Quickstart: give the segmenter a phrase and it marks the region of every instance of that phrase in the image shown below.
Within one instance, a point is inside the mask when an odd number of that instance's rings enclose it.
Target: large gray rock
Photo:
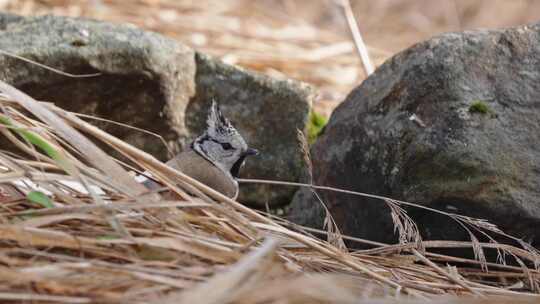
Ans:
[[[303,163],[297,137],[297,130],[305,130],[307,123],[314,91],[304,84],[290,80],[276,80],[264,75],[247,71],[227,65],[202,54],[198,53],[196,57],[197,67],[196,81],[197,85],[196,95],[188,106],[186,124],[191,134],[198,134],[205,128],[206,114],[212,100],[218,100],[223,112],[241,132],[250,146],[259,150],[262,154],[248,159],[244,168],[241,172],[241,177],[290,181],[299,181],[303,168]],[[289,204],[294,193],[294,188],[278,186],[243,184],[240,188],[239,201],[262,208],[267,203],[271,206]]]
[[[314,183],[387,196],[453,212],[488,219],[510,233],[530,240],[539,246],[540,235],[540,24],[495,31],[478,31],[445,34],[414,46],[390,59],[360,86],[354,90],[334,112],[323,134],[312,148],[314,168]],[[377,241],[396,242],[389,210],[383,202],[356,196],[319,191],[344,233]],[[467,235],[457,223],[445,217],[409,209],[425,237],[432,239],[443,238],[468,239]],[[319,204],[306,189],[297,193],[292,206],[291,218],[298,223],[318,227],[322,225],[323,213]]]
[[[50,16],[27,18],[0,13],[0,49],[73,74],[82,74],[100,72],[100,76],[88,78],[70,78],[8,56],[0,55],[0,79],[14,85],[35,98],[54,102],[66,109],[128,124],[154,132],[162,136],[173,152],[179,151],[195,136],[201,132],[206,118],[206,109],[213,98],[220,103],[223,111],[246,138],[249,144],[262,152],[260,156],[249,159],[242,173],[243,177],[250,177],[298,181],[302,167],[295,129],[305,129],[311,104],[312,90],[305,85],[292,81],[278,81],[262,75],[242,70],[195,52],[179,43],[155,33],[143,31],[134,26],[113,24],[89,20]],[[136,130],[121,127],[105,122],[93,121],[102,129],[164,160],[172,157],[159,139]],[[258,206],[290,203],[294,191],[290,188],[255,185],[243,185],[240,200]]]
[[[190,98],[195,94],[195,71],[194,52],[188,48],[156,33],[146,32],[129,25],[120,25],[89,20],[49,16],[26,18],[1,14],[0,49],[11,53],[72,74],[101,73],[100,77],[74,78],[64,76],[8,56],[0,56],[0,79],[13,85],[37,99],[52,101],[60,107],[73,111],[97,116],[143,128],[161,135],[169,142],[174,142],[179,135],[187,136],[183,115]],[[131,129],[123,128],[109,123],[94,121],[98,126],[118,137],[130,141],[138,147],[163,159],[167,158],[166,150],[159,139]]]

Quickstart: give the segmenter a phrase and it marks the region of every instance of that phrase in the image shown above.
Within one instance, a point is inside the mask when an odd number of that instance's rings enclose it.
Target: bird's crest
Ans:
[[[226,117],[222,113],[217,102],[213,101],[208,115],[207,122],[207,132],[210,137],[216,138],[220,138],[222,137],[239,135],[238,132]]]
[[[222,113],[217,103],[213,101],[208,114],[207,123],[207,128],[203,134],[196,138],[192,145],[192,149],[200,155],[224,171],[233,176],[237,176],[239,169],[243,164],[246,156],[253,155],[257,153],[255,149],[250,149],[242,136],[230,122]]]

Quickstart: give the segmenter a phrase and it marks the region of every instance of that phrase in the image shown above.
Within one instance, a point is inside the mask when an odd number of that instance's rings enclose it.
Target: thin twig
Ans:
[[[101,75],[101,73],[79,74],[73,74],[56,69],[48,66],[29,59],[23,57],[6,51],[0,49],[0,54],[3,54],[9,57],[15,58],[22,61],[38,66],[44,69],[48,70],[57,74],[72,78],[85,78],[96,77]]]
[[[364,71],[367,76],[371,75],[374,71],[374,67],[370,59],[369,55],[368,50],[364,42],[355,16],[351,5],[349,0],[341,0],[341,6],[343,7],[346,19],[356,47],[362,62]]]

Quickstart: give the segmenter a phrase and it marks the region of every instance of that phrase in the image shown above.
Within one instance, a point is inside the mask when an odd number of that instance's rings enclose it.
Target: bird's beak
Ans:
[[[259,151],[255,149],[251,148],[248,148],[245,153],[245,155],[250,156],[255,156],[259,154]]]

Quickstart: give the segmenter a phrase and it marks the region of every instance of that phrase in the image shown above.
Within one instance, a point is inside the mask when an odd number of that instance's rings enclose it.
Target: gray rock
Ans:
[[[82,19],[49,16],[25,18],[7,14],[0,14],[0,49],[73,74],[82,74],[100,72],[100,76],[88,78],[70,78],[4,55],[0,55],[0,79],[17,87],[37,99],[51,101],[66,109],[124,123],[162,135],[173,152],[177,152],[202,131],[206,116],[206,109],[213,98],[219,102],[223,111],[246,138],[249,144],[261,151],[261,156],[249,159],[242,173],[243,177],[261,178],[298,181],[303,166],[296,137],[296,129],[305,129],[313,95],[311,89],[305,85],[294,81],[281,81],[233,67],[201,54],[196,55],[192,50],[173,40],[154,33],[143,31],[131,25],[121,25]],[[171,157],[159,139],[140,132],[105,122],[93,121],[102,129],[165,161]],[[290,202],[295,189],[285,187],[254,185],[242,185],[240,201],[257,206],[286,204]]]
[[[174,142],[179,135],[187,136],[183,116],[190,97],[194,95],[195,89],[194,77],[195,73],[194,51],[172,40],[155,33],[146,32],[129,25],[121,25],[89,20],[50,16],[23,18],[1,13],[0,49],[60,70],[74,74],[101,73],[100,76],[88,78],[72,78],[57,74],[37,66],[4,55],[0,57],[0,79],[13,85],[37,99],[51,101],[63,108],[112,120],[143,128],[161,135],[169,142]],[[96,125],[119,138],[126,139],[138,147],[164,160],[169,156],[158,138],[130,129],[103,122],[95,121]]]
[[[540,23],[530,26],[494,31],[477,31],[445,34],[414,46],[390,59],[349,95],[333,114],[323,134],[311,149],[314,166],[314,183],[387,196],[453,212],[488,219],[509,233],[531,240],[537,246],[540,240]],[[344,233],[376,241],[395,242],[396,238],[388,209],[382,201],[324,191],[319,191]],[[445,217],[408,208],[410,214],[417,221],[425,238],[469,239],[467,235],[459,225]],[[321,227],[323,213],[319,204],[307,190],[300,190],[293,202],[290,218],[300,224]]]
[[[188,106],[186,124],[191,134],[198,134],[204,129],[207,110],[213,98],[218,101],[223,112],[246,139],[247,143],[261,152],[259,156],[249,158],[241,173],[241,177],[290,181],[298,181],[304,167],[297,137],[297,129],[302,130],[306,128],[313,95],[312,89],[306,85],[292,80],[276,80],[267,76],[233,67],[199,53],[196,54],[197,70],[196,80],[197,86],[196,95]],[[239,201],[263,208],[266,202],[271,206],[289,204],[296,189],[290,187],[248,184],[241,184]]]

